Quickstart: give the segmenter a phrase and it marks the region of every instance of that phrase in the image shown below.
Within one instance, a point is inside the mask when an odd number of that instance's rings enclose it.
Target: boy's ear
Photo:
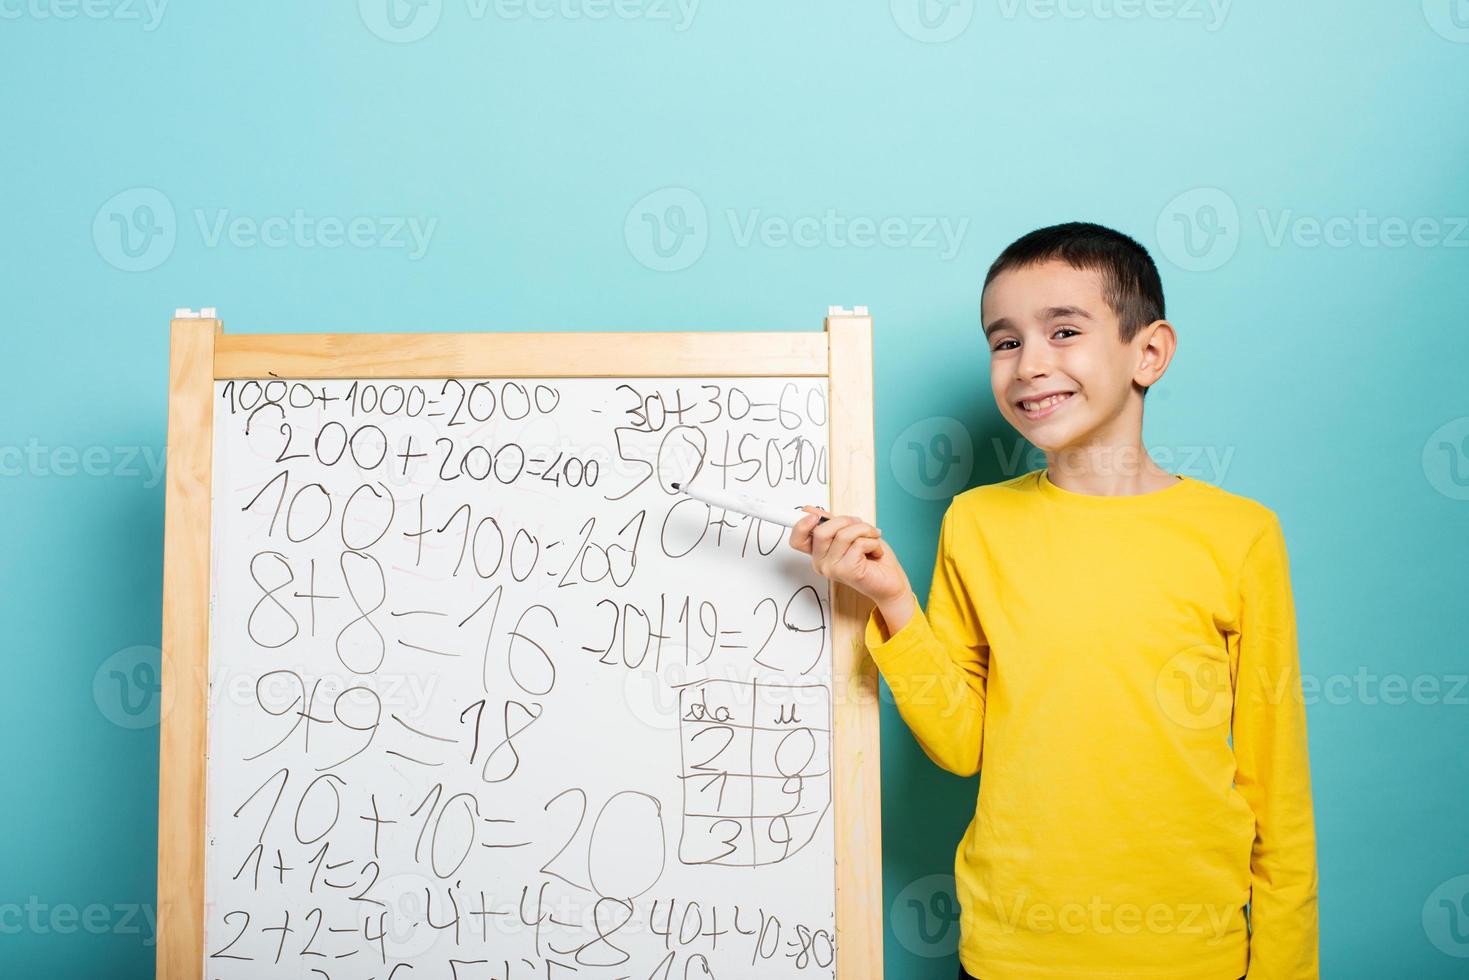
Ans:
[[[1176,350],[1177,344],[1177,334],[1172,324],[1167,319],[1160,319],[1143,328],[1136,339],[1138,345],[1138,365],[1133,379],[1144,388],[1149,388],[1163,376]]]

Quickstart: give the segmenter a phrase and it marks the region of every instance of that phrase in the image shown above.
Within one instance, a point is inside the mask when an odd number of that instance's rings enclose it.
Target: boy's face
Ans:
[[[1144,328],[1129,345],[1121,342],[1119,318],[1103,297],[1100,275],[1091,270],[1080,270],[1059,259],[1004,272],[989,284],[982,297],[982,324],[987,333],[993,394],[1003,416],[1032,444],[1049,453],[1072,447],[1137,444],[1141,437],[1141,397],[1134,395],[1134,380],[1152,381],[1143,356],[1152,331]],[[1064,393],[1061,399],[1045,405],[1044,398],[1053,393]],[[1020,403],[1041,400],[1043,405],[1029,410]]]

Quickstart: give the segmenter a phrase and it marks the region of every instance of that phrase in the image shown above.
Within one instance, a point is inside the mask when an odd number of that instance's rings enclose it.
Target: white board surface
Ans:
[[[670,490],[672,481],[763,496],[775,506],[829,505],[825,379],[573,379],[216,381],[205,876],[205,977],[514,980],[525,978],[798,978],[835,976],[830,597],[826,581],[785,543],[788,529],[712,508]]]

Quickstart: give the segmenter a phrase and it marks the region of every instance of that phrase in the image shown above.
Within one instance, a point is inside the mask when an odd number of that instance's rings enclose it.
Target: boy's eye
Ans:
[[[1011,339],[1007,339],[995,345],[992,349],[994,351],[999,351],[1007,349],[1005,345],[1016,343]],[[1080,335],[1080,331],[1069,327],[1061,327],[1054,332],[1058,334],[1064,332],[1068,334]]]

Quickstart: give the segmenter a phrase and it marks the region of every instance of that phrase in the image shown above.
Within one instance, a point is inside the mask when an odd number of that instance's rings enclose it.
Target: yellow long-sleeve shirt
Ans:
[[[981,775],[976,810],[955,852],[962,966],[980,980],[1140,980],[1316,980],[1319,975],[1315,835],[1293,597],[1283,534],[1276,514],[1259,503],[1188,477],[1162,490],[1130,496],[1094,496],[1061,489],[1037,469],[1015,479],[962,492],[945,512],[928,605],[893,635],[875,609],[866,625],[866,646],[890,686],[901,715],[930,759],[952,773]]]

